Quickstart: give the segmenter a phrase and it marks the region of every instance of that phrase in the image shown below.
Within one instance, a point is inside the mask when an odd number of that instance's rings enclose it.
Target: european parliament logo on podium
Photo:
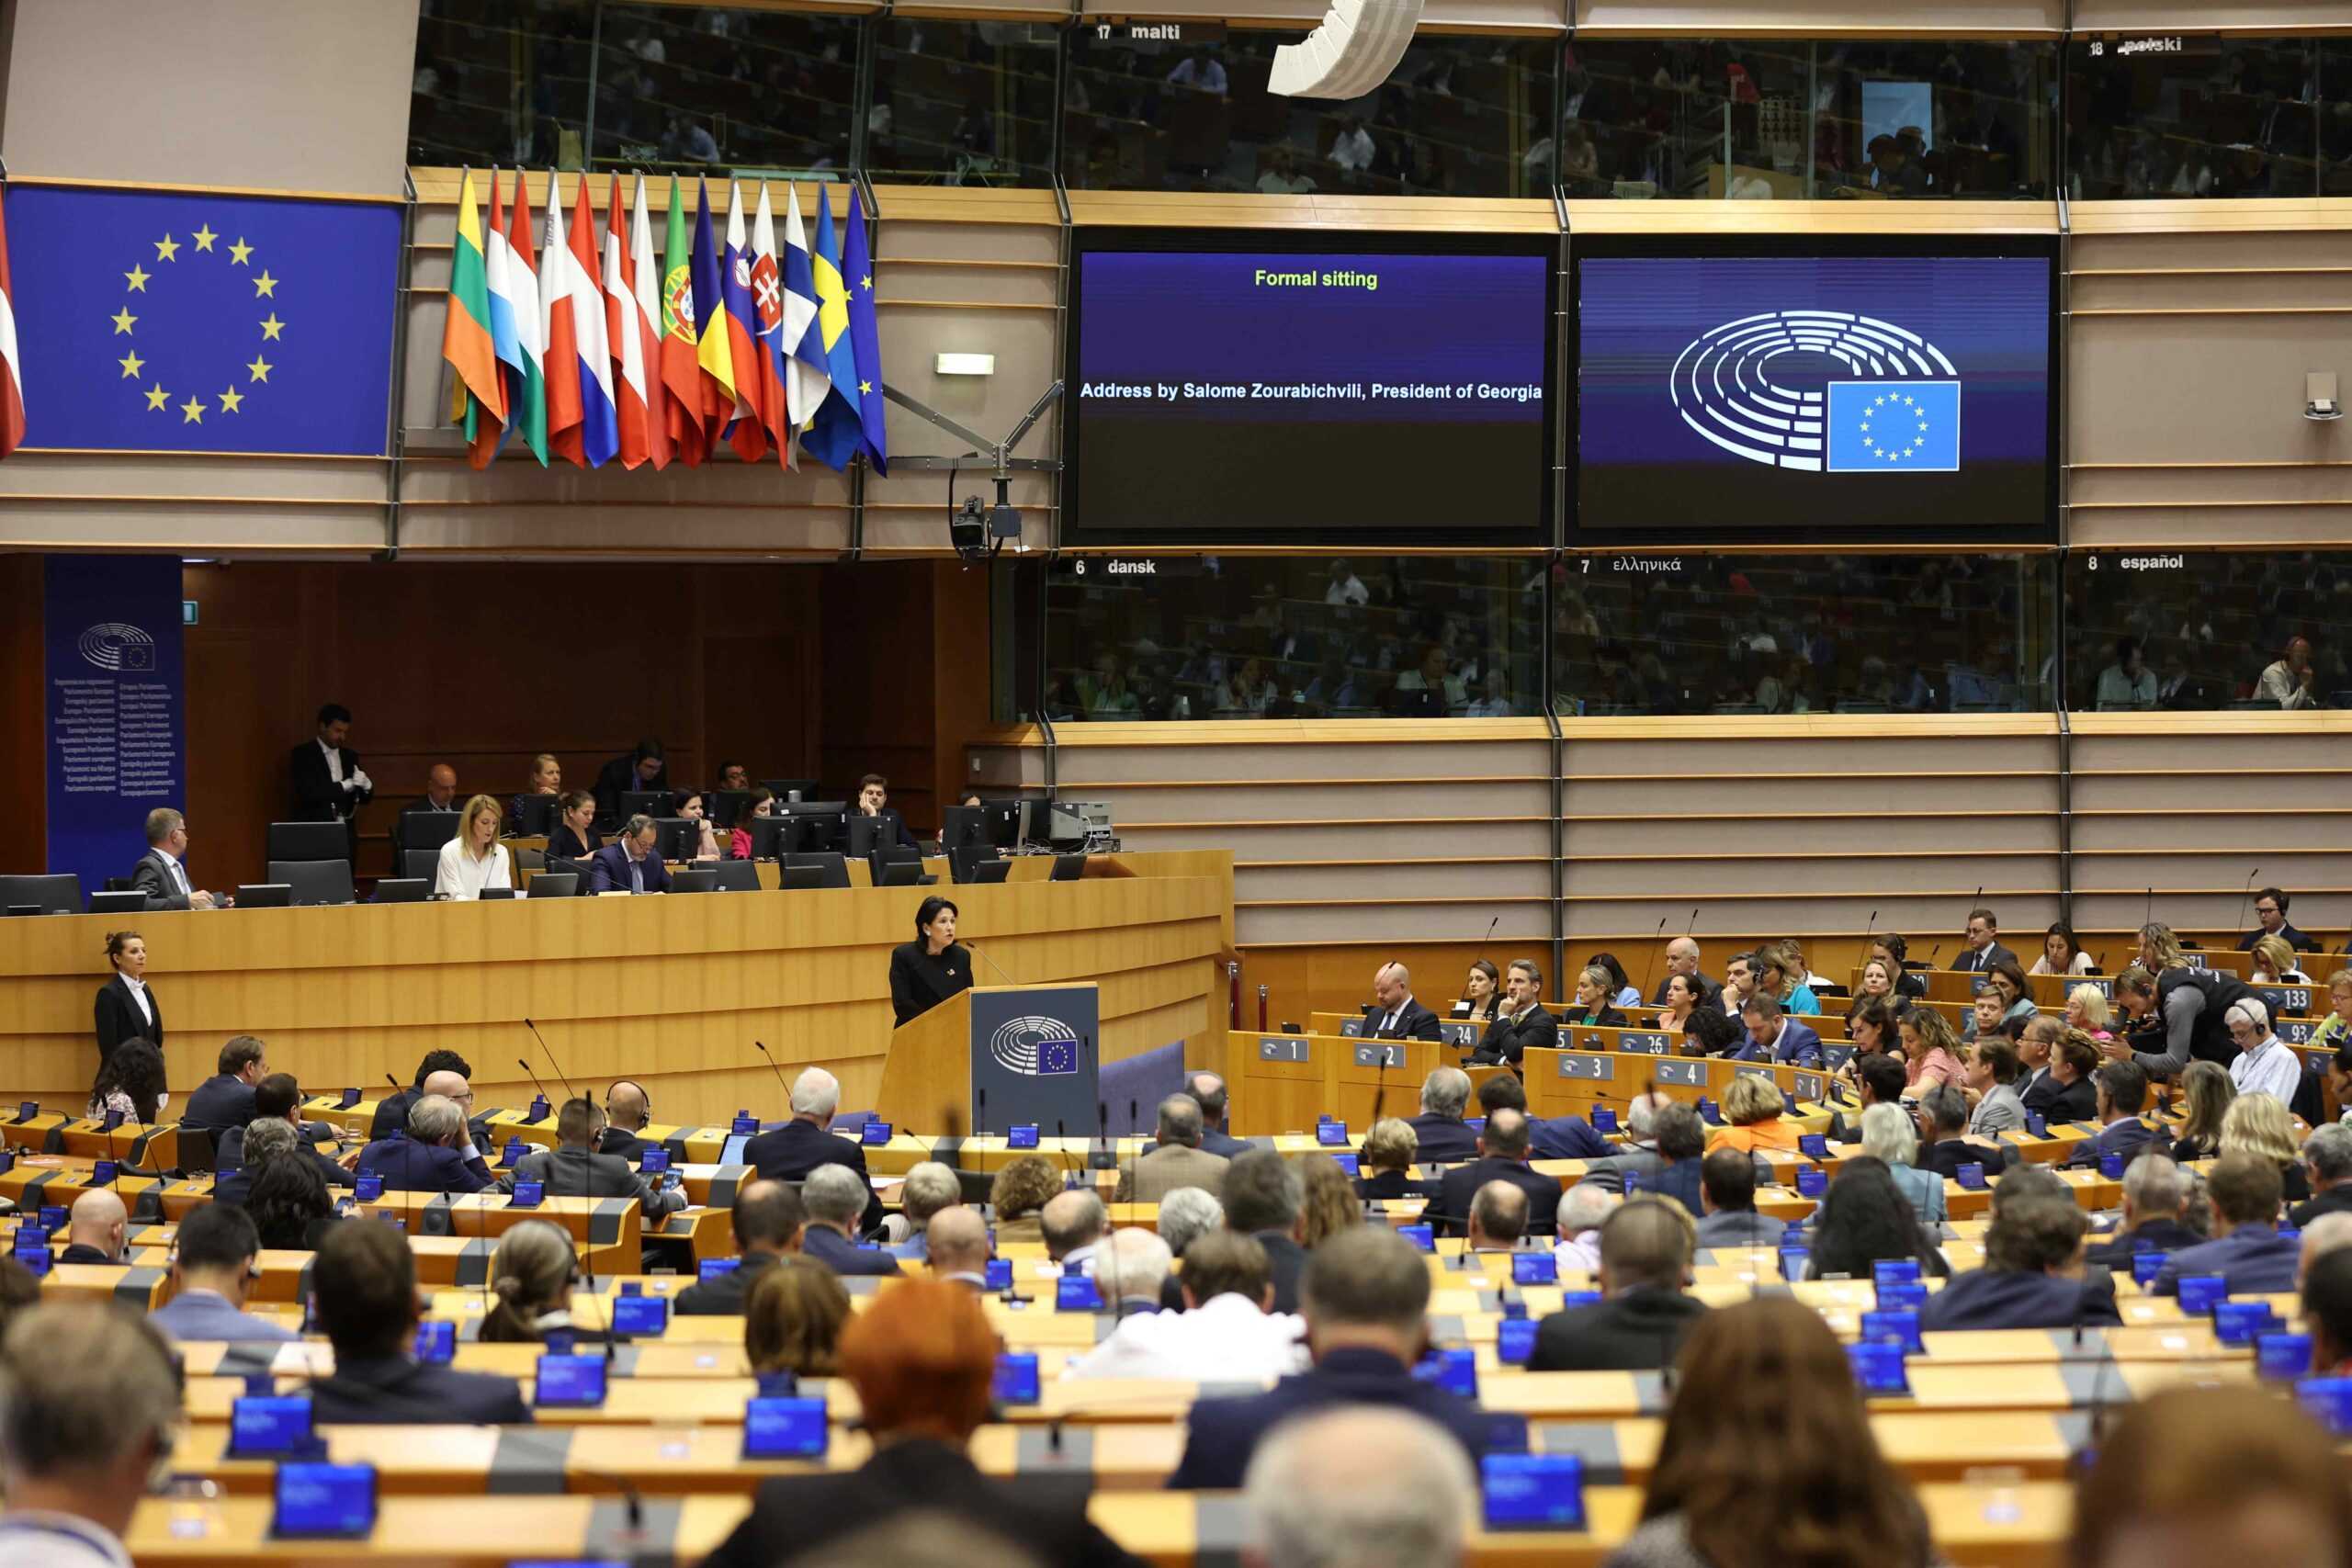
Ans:
[[[1034,1077],[1070,1075],[1078,1071],[1079,1035],[1072,1024],[1055,1017],[1025,1015],[1009,1019],[997,1026],[989,1035],[989,1053],[1001,1066],[1012,1073]]]

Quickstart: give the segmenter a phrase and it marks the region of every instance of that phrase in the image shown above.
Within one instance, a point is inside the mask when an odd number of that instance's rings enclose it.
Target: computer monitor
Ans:
[[[819,792],[819,782],[813,779],[762,779],[762,785],[769,789],[780,804],[792,803],[813,799]]]
[[[674,894],[707,894],[716,890],[718,874],[716,868],[681,870],[671,876],[671,891]]]
[[[618,818],[624,822],[632,816],[640,815],[660,818],[671,817],[673,793],[666,790],[655,791],[626,791],[619,794]]]
[[[735,825],[738,811],[750,800],[752,791],[744,790],[720,790],[706,792],[705,798],[707,810],[715,828],[730,829]]]
[[[694,859],[700,843],[699,822],[681,818],[658,818],[654,824],[658,831],[657,849],[662,858],[668,861],[689,861]]]
[[[553,795],[531,795],[516,797],[516,832],[521,836],[549,836],[561,812],[561,796]]]
[[[1017,849],[1023,839],[1028,810],[1032,803],[1023,799],[984,803],[980,809],[986,814],[987,841],[1001,849]]]
[[[1088,857],[1082,853],[1056,855],[1049,875],[1049,880],[1057,882],[1078,880],[1083,877]]]
[[[994,857],[981,858],[987,852],[963,851],[951,856],[951,870],[956,881],[961,884],[1003,883],[1007,878],[1012,863],[1010,859]]]
[[[578,872],[543,872],[531,878],[527,885],[526,895],[530,897],[551,897],[574,896],[579,893],[583,878]]]
[[[891,818],[857,813],[847,816],[844,851],[852,858],[871,858],[876,851],[898,845],[897,820]]]
[[[782,886],[787,888],[846,888],[851,886],[845,858],[837,852],[787,853],[783,868]]]
[[[791,850],[799,852],[819,852],[837,850],[844,838],[848,818],[848,807],[845,801],[804,801],[788,802],[785,810],[797,824]]]
[[[432,880],[422,878],[384,878],[377,882],[372,901],[379,903],[413,903],[426,901],[432,889]]]
[[[973,849],[990,845],[988,807],[985,804],[978,807],[956,806],[942,808],[941,845],[945,852],[951,853],[959,849]]]
[[[396,822],[397,835],[403,849],[437,851],[458,835],[459,814],[456,809],[404,811]],[[339,854],[331,858],[345,858]]]
[[[266,859],[283,861],[319,860],[347,860],[352,851],[345,824],[339,822],[274,822],[268,825]]]
[[[936,876],[926,872],[920,855],[902,859],[882,859],[876,862],[873,868],[873,881],[876,887],[930,886],[936,882]]]
[[[146,895],[137,891],[96,891],[88,896],[88,912],[95,914],[135,914],[144,912]]]
[[[775,860],[786,852],[787,841],[797,827],[796,819],[786,815],[773,815],[769,817],[748,818],[747,828],[752,842],[752,858],[755,860]]]
[[[274,883],[260,885],[240,885],[234,896],[235,905],[241,908],[288,908],[291,903],[292,887],[289,884]]]

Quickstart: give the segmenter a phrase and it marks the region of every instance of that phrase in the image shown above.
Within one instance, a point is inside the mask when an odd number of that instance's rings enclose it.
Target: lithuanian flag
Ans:
[[[463,172],[442,353],[452,370],[449,418],[465,428],[472,467],[483,468],[494,454],[505,417],[504,389],[493,344],[482,234],[476,190],[469,168]]]

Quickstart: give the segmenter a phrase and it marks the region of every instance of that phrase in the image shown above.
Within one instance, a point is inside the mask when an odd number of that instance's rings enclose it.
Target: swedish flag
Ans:
[[[841,252],[831,212],[829,188],[820,186],[812,269],[819,310],[818,324],[831,378],[831,386],[802,441],[804,449],[828,467],[842,470],[856,453],[863,433],[859,396],[859,374],[851,333],[848,294],[841,265]]]

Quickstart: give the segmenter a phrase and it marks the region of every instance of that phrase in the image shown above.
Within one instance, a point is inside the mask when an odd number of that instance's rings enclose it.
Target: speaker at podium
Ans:
[[[974,987],[953,996],[894,1030],[884,1065],[876,1113],[895,1125],[947,1131],[940,1124],[944,1109],[961,1106],[966,1125],[980,1135],[1026,1122],[1092,1134],[1099,1104],[1099,991],[1095,983],[1081,982],[1036,986]]]

